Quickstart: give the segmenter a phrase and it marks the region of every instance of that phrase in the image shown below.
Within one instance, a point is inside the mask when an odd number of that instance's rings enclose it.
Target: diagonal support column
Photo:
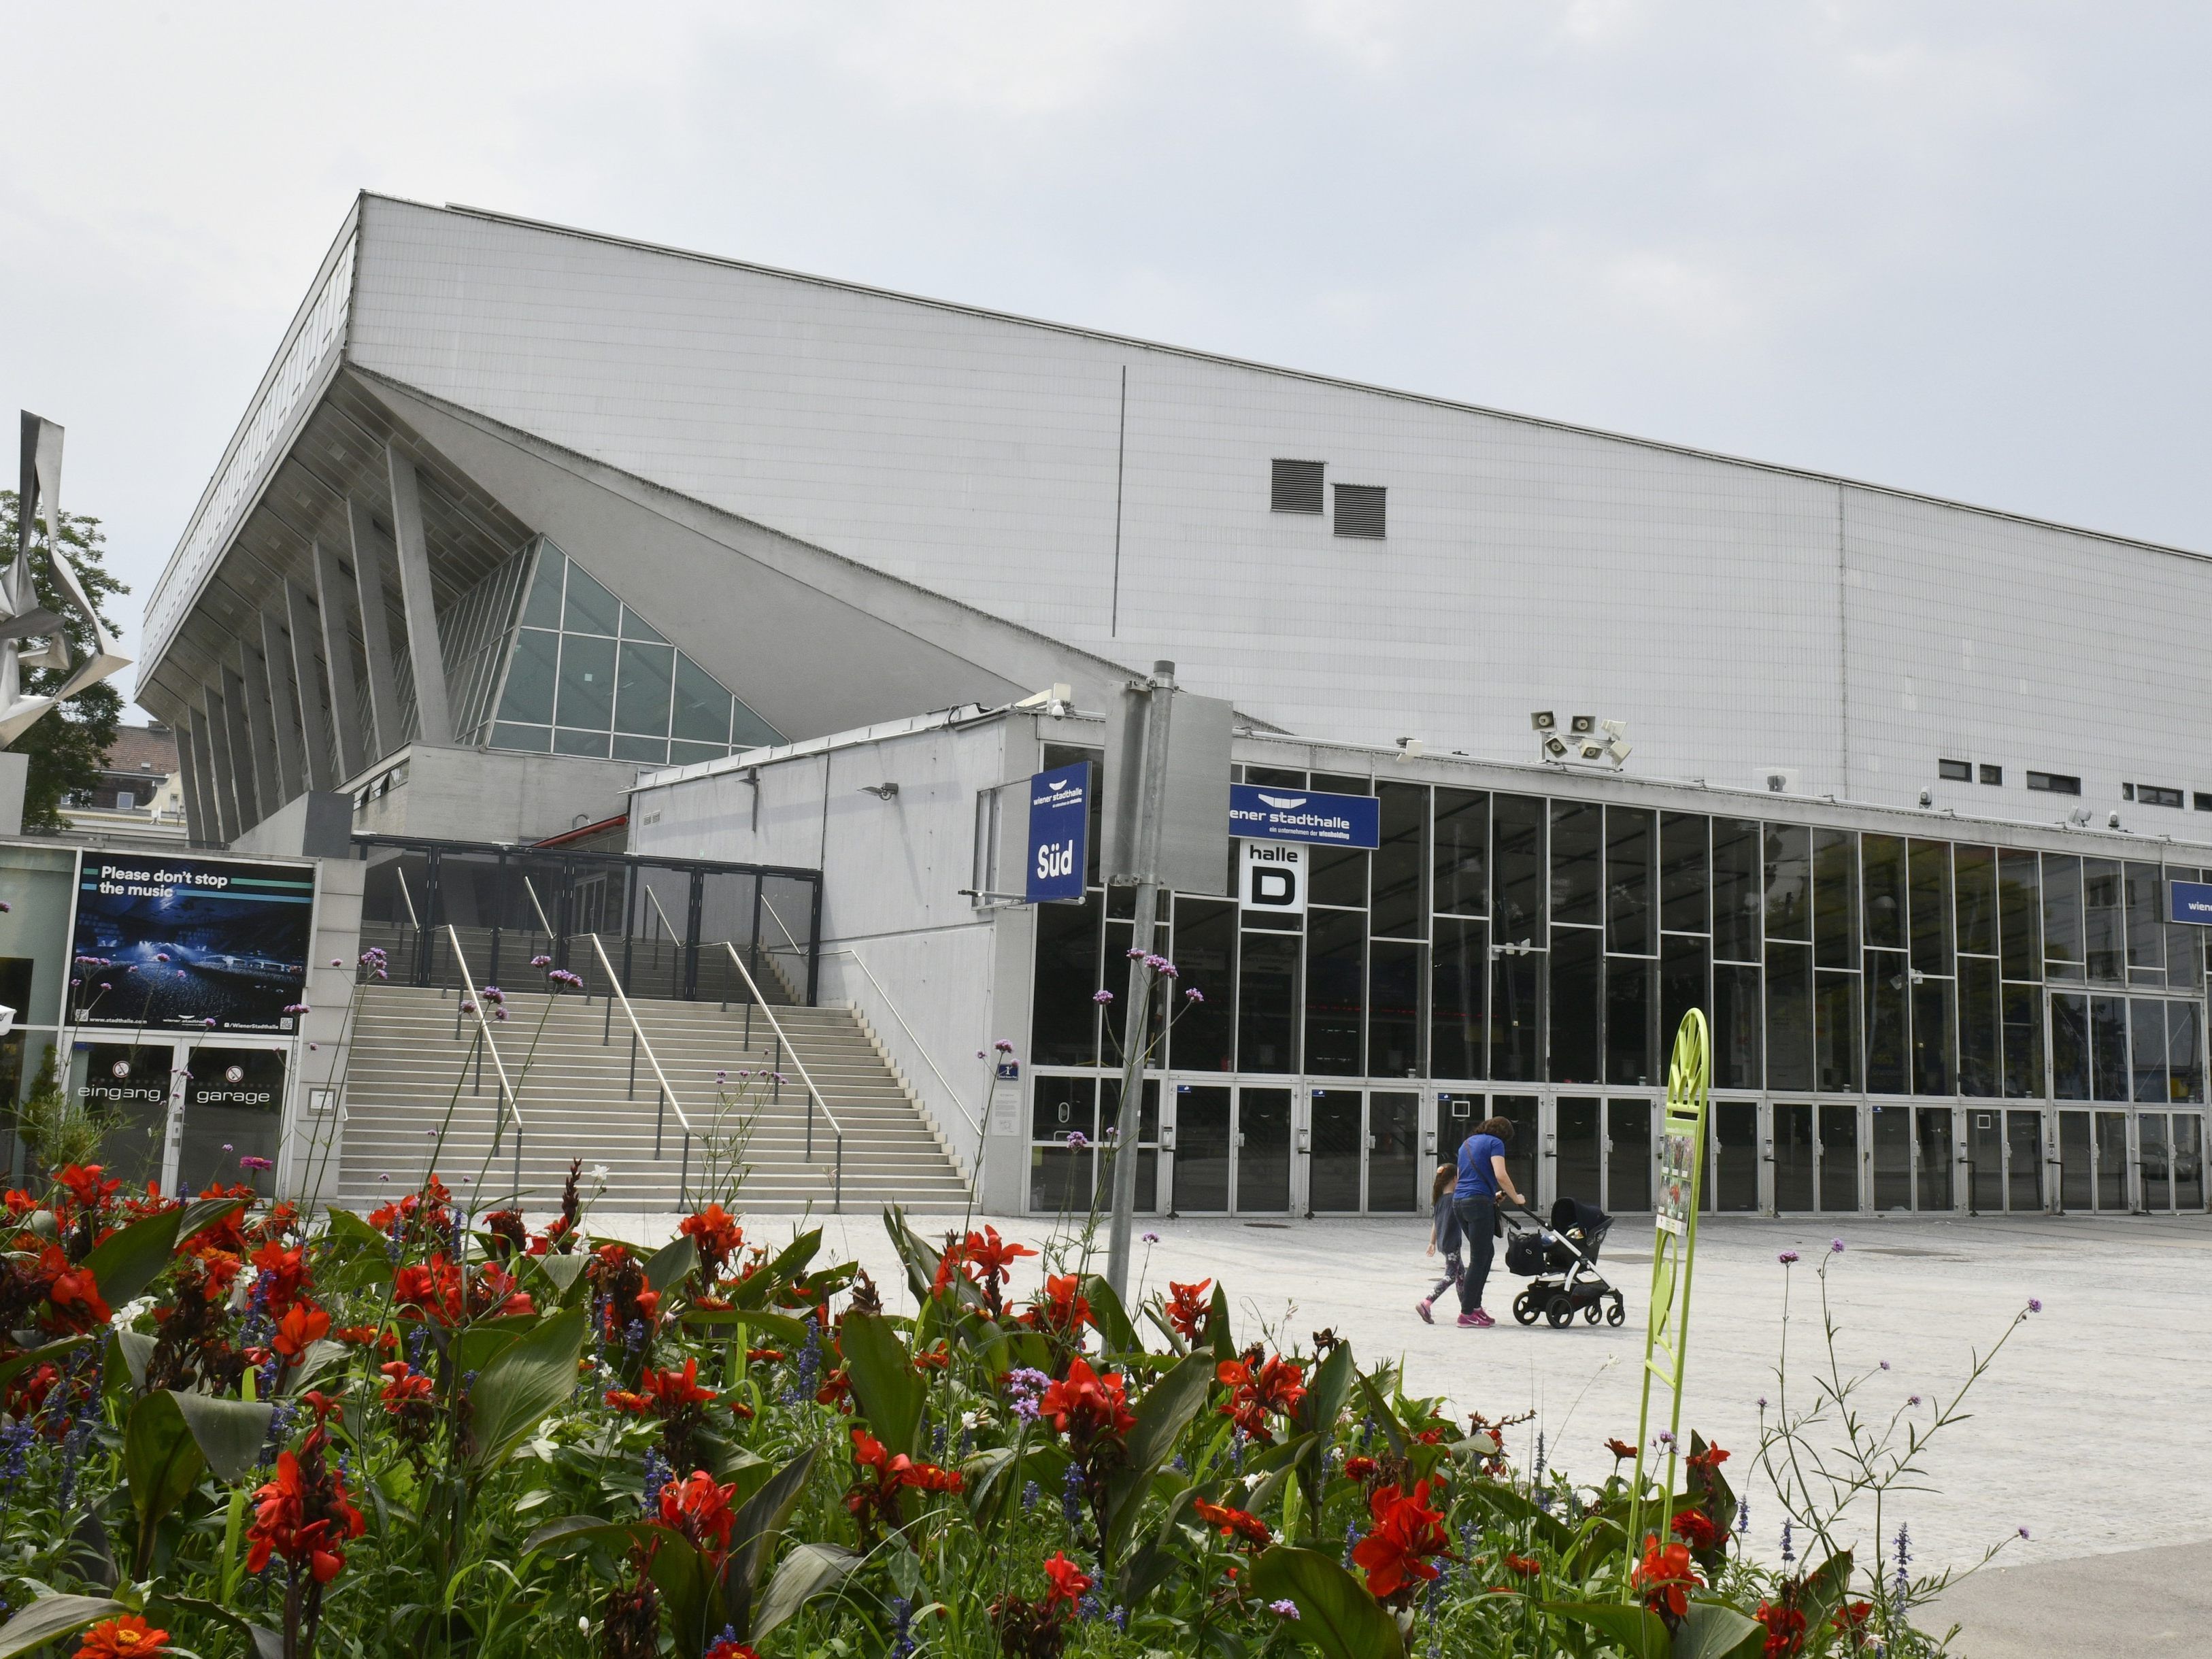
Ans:
[[[245,691],[241,700],[259,810],[258,817],[266,817],[288,799],[278,764],[274,703],[270,678],[255,641],[247,637],[240,637],[237,647],[238,675]]]
[[[307,789],[301,708],[302,698],[294,679],[289,646],[282,622],[275,613],[264,608],[259,614],[260,659],[269,684],[277,769],[283,800],[289,801]]]
[[[177,742],[179,772],[186,822],[188,844],[201,845],[211,839],[209,811],[203,787],[204,773],[196,713],[188,713],[176,721],[173,728]]]
[[[348,501],[352,559],[365,653],[371,715],[365,766],[400,747],[403,732],[382,570],[384,563],[381,544],[367,506],[356,499]]]
[[[394,447],[387,445],[387,471],[390,482],[395,550],[399,572],[419,741],[445,745],[452,742],[449,699],[420,504],[418,477],[413,461]]]
[[[210,781],[214,812],[211,825],[222,842],[232,842],[240,832],[241,817],[237,789],[237,759],[232,750],[229,713],[221,688],[211,686],[202,689],[202,706],[210,760]]]
[[[318,624],[314,606],[305,590],[295,581],[285,582],[286,623],[294,684],[297,698],[307,787],[319,793],[335,789],[337,781],[330,723],[324,702],[325,677],[314,647]]]
[[[234,666],[221,665],[222,711],[231,760],[230,773],[237,816],[237,834],[259,822],[264,810],[259,797],[249,716],[246,712],[248,693],[241,675]]]
[[[333,731],[335,762],[340,782],[358,775],[369,763],[360,719],[360,692],[348,622],[347,586],[336,547],[318,538],[313,544],[317,606]]]

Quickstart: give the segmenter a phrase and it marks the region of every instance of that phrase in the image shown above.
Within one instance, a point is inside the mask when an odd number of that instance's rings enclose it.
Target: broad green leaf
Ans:
[[[761,1600],[749,1636],[757,1642],[797,1613],[805,1601],[837,1586],[866,1559],[836,1545],[809,1542],[795,1546],[779,1566]]]
[[[1237,1353],[1231,1329],[1230,1310],[1224,1287],[1217,1281],[1210,1301],[1206,1335],[1217,1361],[1224,1362],[1236,1359]]]
[[[921,1425],[928,1388],[896,1331],[883,1316],[848,1313],[840,1328],[840,1344],[856,1403],[877,1437],[895,1454],[918,1456]]]
[[[198,1198],[185,1204],[180,1212],[174,1243],[180,1245],[206,1229],[217,1224],[244,1207],[244,1200],[237,1198]]]
[[[759,1310],[703,1310],[688,1308],[680,1319],[686,1328],[703,1328],[713,1334],[715,1328],[744,1324],[750,1333],[798,1347],[805,1343],[805,1322],[791,1316]]]
[[[1334,1428],[1348,1399],[1355,1371],[1352,1347],[1348,1342],[1340,1342],[1313,1372],[1307,1391],[1298,1404],[1296,1420],[1301,1429],[1325,1433]]]
[[[1529,1497],[1516,1489],[1499,1482],[1470,1481],[1468,1491],[1475,1502],[1516,1525],[1533,1528],[1548,1547],[1561,1552],[1570,1549],[1577,1540],[1577,1529],[1557,1516],[1540,1508]]]
[[[1331,1659],[1401,1659],[1403,1650],[1395,1620],[1353,1577],[1330,1557],[1314,1551],[1277,1546],[1264,1553],[1252,1568],[1254,1590],[1262,1600],[1291,1600],[1299,1609],[1297,1633]]]
[[[710,1579],[708,1563],[695,1547],[674,1530],[655,1528],[659,1538],[653,1552],[650,1573],[669,1614],[678,1654],[684,1659],[696,1659],[712,1637],[728,1620],[722,1611],[721,1600]]]
[[[124,1328],[113,1333],[116,1346],[126,1367],[134,1388],[143,1390],[145,1386],[147,1366],[158,1340],[155,1336]]]
[[[564,1296],[581,1276],[592,1258],[581,1254],[548,1254],[543,1255],[526,1257],[525,1261],[534,1267]]]
[[[288,1395],[302,1394],[316,1385],[333,1369],[344,1366],[351,1352],[346,1344],[325,1337],[311,1343],[296,1363],[286,1369],[280,1392]]]
[[[1121,1301],[1103,1278],[1094,1273],[1084,1279],[1080,1293],[1089,1301],[1094,1320],[1105,1342],[1106,1354],[1127,1354],[1142,1350],[1141,1342]]]
[[[471,1323],[451,1333],[447,1344],[454,1369],[464,1375],[470,1371],[483,1372],[491,1361],[541,1322],[541,1316],[534,1314],[507,1316]]]
[[[267,1441],[274,1408],[268,1404],[214,1397],[191,1392],[172,1391],[170,1396],[176,1403],[186,1427],[210,1468],[224,1482],[241,1482],[254,1472]]]
[[[1407,1441],[1402,1425],[1375,1381],[1377,1374],[1361,1373],[1357,1377],[1358,1385],[1365,1401],[1368,1413],[1384,1433],[1394,1452],[1401,1456],[1407,1453]]]
[[[620,1541],[626,1543],[644,1540],[666,1532],[656,1523],[643,1522],[609,1522],[590,1516],[568,1516],[548,1523],[527,1536],[521,1548],[525,1555],[543,1551],[555,1559],[562,1559],[595,1543]]]
[[[906,1223],[903,1210],[898,1206],[886,1206],[883,1212],[885,1229],[900,1256],[917,1305],[929,1301],[942,1254],[924,1243]]]
[[[325,1237],[332,1242],[342,1241],[350,1244],[382,1252],[388,1242],[386,1237],[359,1215],[345,1208],[333,1207],[326,1212],[327,1229]]]
[[[93,1339],[88,1334],[73,1334],[27,1351],[0,1362],[0,1389],[4,1389],[23,1372],[46,1362],[58,1360],[63,1356],[90,1342]]]
[[[1851,1551],[1836,1551],[1808,1575],[1797,1607],[1806,1614],[1808,1629],[1818,1631],[1827,1626],[1830,1616],[1847,1597],[1855,1564]]]
[[[1595,1631],[1624,1650],[1629,1659],[1673,1659],[1672,1639],[1662,1620],[1640,1605],[1617,1602],[1543,1603],[1548,1612]]]
[[[1127,1464],[1114,1472],[1108,1486],[1104,1556],[1109,1563],[1121,1557],[1129,1540],[1153,1474],[1171,1454],[1177,1441],[1206,1403],[1216,1364],[1209,1353],[1188,1356],[1145,1392],[1135,1407],[1136,1422],[1127,1437]]]
[[[145,1528],[167,1516],[198,1482],[205,1462],[173,1395],[158,1392],[139,1398],[131,1407],[125,1431],[124,1468],[132,1504]]]
[[[489,1468],[504,1459],[547,1416],[566,1402],[577,1385],[577,1364],[586,1337],[586,1315],[582,1310],[568,1310],[548,1317],[483,1366],[471,1392],[475,1444],[469,1462],[477,1468]]]
[[[811,1447],[776,1473],[738,1509],[732,1534],[732,1547],[725,1566],[719,1599],[723,1604],[723,1616],[736,1626],[742,1637],[749,1628],[755,1589],[775,1537],[781,1532],[803,1492],[817,1454]]]
[[[1764,1647],[1766,1632],[1763,1626],[1735,1608],[1720,1602],[1692,1601],[1685,1620],[1674,1635],[1671,1659],[1753,1659]]]
[[[696,1242],[688,1235],[679,1234],[649,1259],[643,1267],[648,1286],[656,1292],[661,1292],[682,1280],[696,1269],[698,1261]]]
[[[112,1309],[135,1299],[168,1263],[176,1243],[181,1211],[173,1209],[142,1218],[120,1229],[94,1248],[83,1263],[93,1273],[101,1295]]]
[[[53,1595],[40,1597],[0,1626],[0,1659],[10,1659],[76,1633],[100,1620],[119,1615],[128,1611],[121,1603],[107,1598],[69,1595]]]

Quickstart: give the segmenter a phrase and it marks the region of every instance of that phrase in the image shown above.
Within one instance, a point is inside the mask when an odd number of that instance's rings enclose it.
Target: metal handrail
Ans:
[[[856,951],[846,946],[822,954],[849,957],[872,985],[936,1079],[971,1127],[980,1135],[983,1130],[981,1120],[969,1110],[953,1085],[939,1067],[893,1000]]]
[[[835,1134],[836,1164],[833,1184],[833,1212],[842,1212],[842,1188],[843,1131],[791,1043],[733,943],[724,940],[725,948],[770,1025],[778,1043],[779,1060],[787,1051],[809,1097],[805,1146],[805,1158],[811,1160],[814,1109],[818,1107]]]
[[[484,1000],[470,971],[455,927],[449,923],[446,930],[464,988],[463,1006],[473,1007],[479,1026],[479,1042],[491,1057],[499,1087],[501,1116],[495,1121],[493,1150],[495,1153],[507,1117],[512,1116],[514,1126],[513,1170],[515,1202],[519,1206],[521,1198],[520,1168],[524,1122],[515,1092],[491,1033],[491,1023],[484,1006]]]
[[[394,874],[396,881],[410,914],[410,925],[419,933],[422,927],[418,913],[413,904],[410,892],[404,879],[404,861],[395,860]]]
[[[550,943],[556,936],[530,878],[526,873],[521,878],[541,927]]]
[[[688,1196],[688,1166],[694,1127],[677,1097],[610,963],[604,944],[598,933],[588,935],[609,981],[614,1000],[619,1002],[633,1032],[631,1095],[634,1098],[635,1055],[641,1048],[658,1081],[660,1093],[656,1115],[655,1158],[662,1157],[665,1109],[673,1106],[684,1133],[684,1167],[679,1181],[679,1207]]]

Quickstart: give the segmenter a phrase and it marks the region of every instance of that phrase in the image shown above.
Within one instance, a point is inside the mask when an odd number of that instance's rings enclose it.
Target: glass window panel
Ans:
[[[2168,1068],[2171,1099],[2176,1103],[2201,1103],[2204,1099],[2204,1076],[2201,1036],[2201,1006],[2194,1002],[2172,1001],[2166,1005],[2168,1034]]]
[[[627,605],[622,607],[620,621],[621,635],[623,639],[664,644],[667,643],[665,637],[648,624]]]
[[[729,741],[731,695],[687,656],[677,653],[674,679],[672,735],[678,738],[721,744]]]
[[[1362,1075],[1362,1056],[1365,935],[1364,918],[1358,912],[1316,909],[1309,912],[1305,991],[1305,1071],[1316,1075]]]
[[[665,737],[668,733],[674,653],[669,647],[624,641],[620,647],[617,680],[616,729],[635,734]]]
[[[498,723],[493,726],[490,744],[493,748],[539,753],[549,752],[551,742],[550,727]]]
[[[1705,1009],[1710,1006],[1709,973],[1709,940],[1697,936],[1662,934],[1660,970],[1661,1000],[1659,1036],[1662,1066],[1668,1055],[1683,1018],[1691,1008]]]
[[[1770,941],[1766,948],[1767,1086],[1775,1090],[1802,1090],[1812,1087],[1814,1067],[1813,1057],[1812,979],[1809,946],[1794,943]]]
[[[2164,1001],[2154,999],[2137,998],[2130,1000],[2130,1049],[2133,1099],[2139,1103],[2165,1103],[2170,1099],[2166,1054],[2166,1037]]]
[[[1714,1087],[1756,1090],[1762,1086],[1764,1075],[1763,1016],[1759,968],[1717,963],[1713,965],[1713,1029],[1712,1083]]]
[[[612,758],[656,765],[665,765],[669,759],[669,744],[665,738],[643,737],[631,734],[617,733],[613,740]]]
[[[1311,775],[1311,786],[1314,791],[1363,795],[1371,793],[1371,780],[1363,776],[1352,775],[1334,775],[1316,771]]]
[[[2043,992],[2036,986],[2006,982],[2002,990],[2004,1094],[2010,1099],[2037,1099],[2044,1096]]]
[[[1815,972],[1814,1042],[1817,1088],[1825,1092],[1856,1092],[1859,1086],[1860,1030],[1858,974],[1821,969]]]
[[[1858,890],[1857,837],[1850,832],[1822,829],[1814,833],[1814,898],[1816,966],[1851,970],[1858,965],[1860,902]]]
[[[1911,1114],[1909,1109],[1875,1104],[1871,1110],[1873,1208],[1884,1212],[1911,1210],[1913,1200],[1911,1159]]]
[[[1854,1105],[1824,1103],[1818,1109],[1820,1150],[1819,1178],[1820,1210],[1830,1212],[1849,1212],[1860,1208],[1858,1134],[1858,1114]]]
[[[565,755],[590,757],[606,758],[609,753],[609,734],[605,732],[582,732],[567,728],[557,728],[555,732],[554,752]]]
[[[775,731],[743,702],[733,700],[733,714],[731,738],[732,747],[738,750],[776,744],[783,741],[782,735]],[[1097,841],[1094,836],[1091,842],[1092,857],[1096,856]]]
[[[1050,1076],[1039,1076],[1034,1083],[1031,1137],[1035,1141],[1065,1142],[1071,1133],[1081,1133],[1088,1141],[1098,1139],[1096,1106],[1097,1084],[1092,1079]]]
[[[1097,1011],[1093,997],[1101,986],[1100,959],[1103,901],[1096,892],[1088,894],[1081,904],[1053,904],[1036,906],[1036,951],[1031,1029],[1031,1062],[1042,1065],[1091,1065],[1097,1062]]]
[[[2097,1100],[2124,1102],[2130,1098],[2127,1011],[2125,998],[2096,996],[2090,999],[2090,1013],[2094,1095]]]
[[[1914,840],[1909,846],[1911,952],[1913,968],[1926,975],[1948,975],[1951,970],[1953,907],[1949,845],[1941,842]]]
[[[1769,824],[1765,829],[1764,850],[1765,925],[1767,939],[1806,941],[1811,938],[1811,840],[1809,828],[1802,825]],[[1770,1051],[1770,1067],[1774,1060]]]
[[[2121,863],[2113,860],[2086,858],[2082,861],[2082,879],[2086,927],[2086,953],[2088,978],[2101,983],[2125,982],[2124,888]]]
[[[1867,1089],[1869,1093],[1905,1095],[1911,1092],[1910,970],[1903,951],[1869,951],[1863,955],[1867,1019]]]
[[[1963,957],[1958,957],[1958,1093],[1979,1099],[1995,1097],[2000,1093],[1998,982],[1996,963],[1991,958]]]
[[[1919,1147],[1918,1206],[1922,1212],[1948,1211],[1954,1207],[1954,1171],[1955,1158],[1954,1114],[1949,1108],[1929,1109],[1915,1109],[1916,1138]]]
[[[1993,848],[1960,844],[1953,848],[1957,925],[1956,948],[1962,952],[1990,956],[1997,954],[1996,896],[1996,860]]]
[[[1226,1086],[1183,1085],[1176,1089],[1176,1144],[1172,1187],[1174,1208],[1183,1212],[1223,1212],[1229,1207],[1231,1091]]]
[[[1291,1090],[1282,1088],[1255,1089],[1247,1087],[1238,1090],[1234,1201],[1239,1212],[1280,1212],[1289,1209],[1290,1195]]]
[[[1237,987],[1238,1030],[1238,1069],[1250,1073],[1289,1073],[1297,1070],[1296,1019],[1299,959],[1303,940],[1296,934],[1269,934],[1246,930],[1241,934]]]
[[[612,636],[617,633],[621,606],[611,592],[572,560],[568,564],[562,627],[566,632]]]
[[[1760,826],[1754,822],[1716,817],[1712,822],[1712,924],[1716,961],[1759,961],[1761,951],[1760,913],[1763,903],[1762,838]]]
[[[1954,988],[1952,980],[1927,977],[1911,988],[1913,1021],[1914,1092],[1924,1095],[1948,1095],[1954,1092],[1955,1061],[1954,1021]]]
[[[1492,959],[1490,1017],[1490,1055],[1492,1075],[1497,1079],[1517,1081],[1540,1081],[1544,1074],[1543,1041],[1547,951],[1505,952],[1501,949]]]
[[[2050,998],[2051,1032],[2051,1076],[2053,1097],[2062,1100],[2089,1100],[2092,1097],[2089,1000],[2085,994],[2053,993]]]
[[[1607,1206],[1615,1212],[1650,1209],[1653,1168],[1652,1103],[1642,1099],[1609,1101],[1607,1104]]]
[[[2172,989],[2194,994],[2202,988],[2206,931],[2197,925],[2167,922],[2165,927],[2166,963],[2168,986]],[[2199,880],[2202,872],[2195,869],[2168,867],[2162,872],[2164,882]],[[2160,904],[2164,905],[2164,891],[2160,891]]]
[[[1540,949],[1546,924],[1545,805],[1540,799],[1503,794],[1493,797],[1493,917],[1495,938],[1501,945],[1528,939]]]
[[[1154,1145],[1159,1140],[1159,1086],[1157,1080],[1147,1079],[1143,1086],[1138,1136],[1139,1146]],[[1117,1076],[1100,1079],[1098,1086],[1101,1132],[1111,1132],[1118,1129],[1122,1085]],[[1146,1166],[1139,1164],[1139,1194],[1146,1192],[1144,1171]]]
[[[1551,932],[1549,1064],[1553,1081],[1576,1083],[1595,1082],[1600,1076],[1602,938],[1599,929],[1555,927]]]
[[[1480,915],[1488,910],[1489,799],[1487,793],[1439,787],[1434,792],[1433,905],[1438,914]]]
[[[2159,866],[2155,864],[2131,861],[2124,866],[2127,958],[2131,984],[2164,985],[2165,899]]]
[[[1244,769],[1243,781],[1249,784],[1301,790],[1307,787],[1307,775],[1304,770],[1250,766]],[[1366,785],[1361,781],[1350,793],[1366,793]]]
[[[1607,950],[1613,954],[1655,955],[1656,947],[1653,912],[1654,864],[1656,849],[1656,818],[1650,811],[1607,806],[1606,815],[1607,842],[1606,873]]]
[[[556,630],[561,623],[562,574],[566,560],[556,547],[541,541],[533,577],[520,620],[523,624]]]
[[[1865,944],[1871,949],[1904,950],[1907,943],[1907,866],[1905,838],[1869,834],[1861,838],[1864,892]]]
[[[1552,803],[1551,891],[1553,920],[1558,923],[1601,925],[1603,920],[1601,899],[1602,842],[1602,809],[1587,803],[1555,801]]]
[[[1773,1189],[1776,1209],[1781,1212],[1811,1212],[1814,1207],[1814,1109],[1809,1104],[1778,1103],[1772,1108],[1772,1131]]]
[[[1231,1069],[1236,1005],[1234,982],[1237,908],[1233,902],[1178,896],[1174,899],[1173,951],[1181,974],[1176,984],[1175,1022],[1169,1034],[1168,1063],[1181,1072],[1226,1072]],[[1191,1002],[1186,993],[1196,989],[1202,1000]]]
[[[538,629],[525,629],[518,630],[500,706],[501,720],[538,724],[551,724],[560,635]]]
[[[563,637],[557,696],[556,725],[605,731],[612,725],[616,646],[613,641],[570,635]]]
[[[1487,938],[1486,925],[1478,921],[1439,917],[1436,923],[1431,1006],[1430,1075],[1446,1079],[1479,1079],[1486,1076],[1485,1054],[1487,1019],[1485,998]]]
[[[2081,860],[2076,856],[2047,854],[2041,854],[2043,933],[2046,976],[2054,979],[2081,980],[2084,975],[2084,908]]]
[[[1645,1086],[1661,1079],[1658,976],[1658,961],[1650,957],[1609,957],[1606,963],[1606,1081],[1614,1084]]]
[[[1998,903],[2002,974],[2006,980],[2034,981],[2041,977],[2042,948],[2040,924],[2041,906],[2037,854],[2009,848],[2000,851],[1998,860]]]
[[[1425,946],[1415,942],[1376,940],[1369,947],[1369,1048],[1367,1074],[1376,1078],[1417,1077],[1421,1075],[1422,991]]]
[[[1661,838],[1662,927],[1668,932],[1705,933],[1711,930],[1711,878],[1708,820],[1702,815],[1669,812],[1661,815]]]
[[[1371,932],[1377,937],[1426,938],[1430,903],[1427,889],[1431,860],[1428,842],[1430,804],[1427,786],[1386,781],[1377,784],[1381,845],[1372,855]]]
[[[1034,1213],[1064,1214],[1085,1211],[1091,1204],[1094,1154],[1090,1149],[1033,1146],[1030,1152],[1030,1209]]]
[[[1314,845],[1309,848],[1309,902],[1316,904],[1364,908],[1368,904],[1370,854],[1364,849]]]
[[[672,764],[684,765],[722,757],[729,752],[726,744],[685,742],[678,740],[671,744]]]

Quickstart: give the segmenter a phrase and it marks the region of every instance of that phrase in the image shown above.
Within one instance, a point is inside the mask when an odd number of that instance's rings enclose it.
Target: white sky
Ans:
[[[9,80],[0,131],[0,404],[30,407],[69,428],[64,503],[106,519],[131,626],[356,188],[477,205],[1891,483],[2212,550],[2205,295],[2212,9],[2178,4],[1961,0],[1919,4],[1694,0],[1312,0],[1294,3],[677,5],[55,6],[0,0]]]

